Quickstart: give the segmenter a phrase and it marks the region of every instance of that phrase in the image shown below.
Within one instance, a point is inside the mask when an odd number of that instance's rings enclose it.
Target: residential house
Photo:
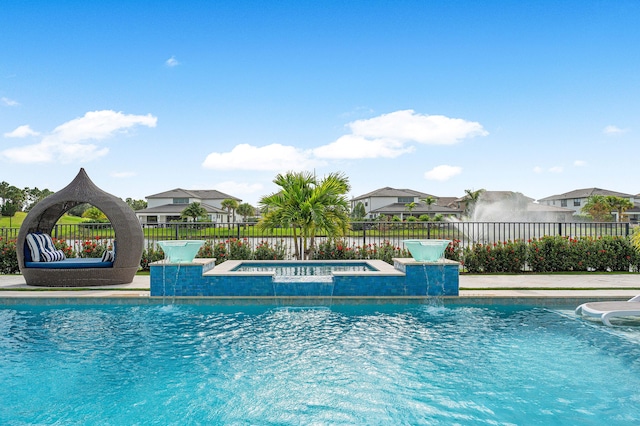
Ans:
[[[353,210],[359,202],[363,204],[366,214],[365,218],[370,219],[387,216],[390,217],[397,216],[404,220],[409,216],[413,216],[418,217],[425,214],[432,216],[439,214],[446,216],[452,216],[459,217],[462,211],[455,207],[444,205],[443,202],[449,203],[453,200],[452,196],[442,199],[433,195],[422,192],[409,189],[397,189],[389,187],[384,187],[360,196],[356,197],[351,200],[351,209]],[[429,197],[433,198],[435,203],[428,205],[422,201]]]
[[[231,216],[227,210],[223,209],[221,204],[224,199],[233,199],[239,203],[243,200],[216,190],[188,190],[177,188],[172,190],[152,195],[145,197],[148,205],[146,209],[136,211],[136,214],[142,225],[155,225],[164,224],[174,221],[182,221],[181,212],[192,203],[197,202],[207,211],[207,221],[221,223],[234,222],[235,218]]]
[[[635,203],[637,199],[640,203],[640,198],[636,195],[624,193],[598,188],[588,188],[584,189],[580,189],[548,197],[538,200],[539,204],[545,204],[551,206],[556,206],[570,209],[574,212],[574,216],[582,214],[582,208],[586,203],[589,197],[595,195],[610,196],[614,196],[628,199],[633,203],[635,207],[624,214],[629,217],[630,221],[637,222],[640,214],[640,205]],[[612,212],[612,213],[617,220],[617,212]]]

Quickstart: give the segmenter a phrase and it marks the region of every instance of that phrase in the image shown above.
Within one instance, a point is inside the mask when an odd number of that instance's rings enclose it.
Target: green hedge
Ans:
[[[471,273],[500,273],[590,271],[640,272],[640,253],[633,240],[640,232],[630,238],[618,237],[579,238],[557,237],[544,237],[527,241],[507,241],[489,244],[477,244],[463,249],[457,239],[445,249],[445,258],[461,262],[464,271]],[[318,244],[310,254],[310,258],[315,260],[378,259],[393,264],[392,258],[410,257],[409,252],[386,241],[380,244],[350,245],[339,239],[329,239]],[[283,241],[272,243],[262,240],[254,250],[246,239],[230,239],[214,244],[207,240],[196,257],[203,258],[216,258],[216,264],[229,259],[242,260],[285,260],[286,248]],[[19,273],[15,239],[4,240],[0,237],[0,274],[10,274]],[[67,257],[81,256],[88,257],[96,256],[107,248],[104,241],[99,239],[83,243],[83,253],[76,253],[62,240],[55,241],[56,247],[64,250]],[[150,263],[163,259],[165,255],[160,248],[152,246],[143,251],[140,265],[142,270],[148,270]]]
[[[621,237],[602,237],[594,238],[590,237],[576,238],[548,236],[527,241],[508,241],[500,243],[486,244],[478,244],[465,248],[461,260],[465,270],[471,273],[493,273],[497,272],[518,273],[527,271],[543,273],[554,272],[583,271],[638,272],[640,264],[640,255],[637,248],[632,244],[629,238]]]

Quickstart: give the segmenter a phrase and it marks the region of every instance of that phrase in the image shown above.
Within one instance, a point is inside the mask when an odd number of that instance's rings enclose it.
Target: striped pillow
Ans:
[[[114,252],[114,251],[109,250],[105,250],[105,251],[102,256],[102,262],[114,262],[114,257],[115,259]]]
[[[31,254],[32,261],[37,262],[47,262],[63,260],[65,259],[65,255],[61,250],[57,250],[51,238],[48,234],[36,233],[27,234],[26,240]]]

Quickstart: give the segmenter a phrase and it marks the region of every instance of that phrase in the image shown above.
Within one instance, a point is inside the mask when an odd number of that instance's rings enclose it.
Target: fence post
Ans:
[[[238,241],[240,241],[241,233],[241,227],[240,223],[236,223],[237,229],[237,237]]]
[[[362,223],[363,237],[363,248],[366,244],[366,226],[364,222]]]
[[[177,224],[174,224],[175,228],[175,240],[179,240],[179,224],[175,223]]]
[[[558,224],[558,234],[559,236],[563,236],[562,231],[562,224],[560,221]]]
[[[625,224],[625,235],[627,238],[630,234],[630,224],[631,223],[627,222]]]

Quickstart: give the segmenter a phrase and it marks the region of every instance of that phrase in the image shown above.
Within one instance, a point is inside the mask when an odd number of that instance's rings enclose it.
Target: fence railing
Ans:
[[[620,223],[614,222],[593,223],[585,222],[409,222],[365,222],[352,222],[350,231],[344,238],[349,245],[358,246],[389,244],[403,248],[402,241],[408,239],[442,239],[459,240],[462,247],[477,243],[485,244],[501,241],[526,240],[548,236],[585,237],[616,236],[630,236],[631,224],[624,222]],[[200,239],[210,241],[215,244],[233,239],[243,239],[254,248],[262,242],[282,245],[290,255],[294,252],[293,235],[291,228],[280,228],[269,230],[262,230],[254,223],[241,222],[228,224],[196,222],[181,222],[152,226],[142,226],[145,237],[145,246],[155,248],[158,241],[171,240]],[[52,237],[65,240],[77,250],[84,241],[97,238],[112,241],[115,235],[111,224],[74,224],[72,225],[56,225],[52,231]],[[7,239],[15,239],[20,228],[0,228],[0,237]],[[316,243],[323,241],[328,237],[321,234],[316,237]]]

